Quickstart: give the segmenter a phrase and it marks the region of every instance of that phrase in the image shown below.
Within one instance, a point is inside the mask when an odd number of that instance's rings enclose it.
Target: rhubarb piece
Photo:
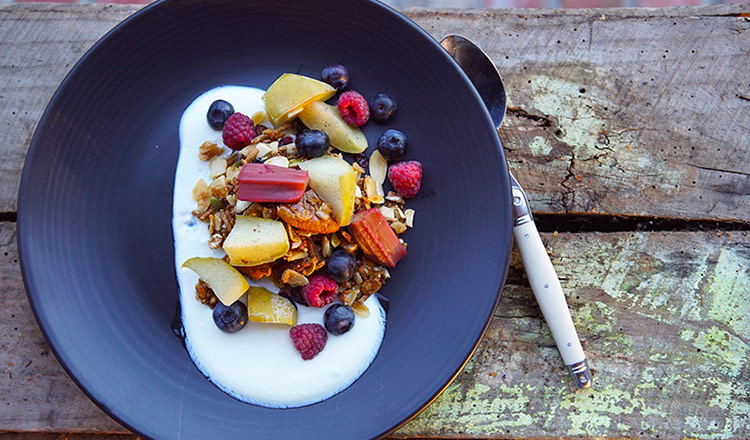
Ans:
[[[256,163],[248,163],[243,165],[238,177],[238,187],[237,196],[239,200],[258,202],[269,202],[292,203],[299,201],[307,188],[309,177],[306,171]]]
[[[380,211],[376,208],[372,208],[367,210],[357,212],[354,216],[351,223],[348,228],[355,240],[366,256],[379,264],[391,267],[395,267],[396,263],[406,255],[406,249],[390,226],[388,224]]]

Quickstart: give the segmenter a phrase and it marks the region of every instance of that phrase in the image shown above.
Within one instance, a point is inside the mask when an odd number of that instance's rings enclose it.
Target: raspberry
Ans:
[[[247,116],[239,112],[235,112],[225,122],[222,134],[223,141],[226,146],[233,150],[239,150],[250,144],[250,142],[255,136],[255,130],[253,121]]]
[[[327,333],[322,325],[315,323],[295,325],[290,331],[290,335],[295,347],[300,353],[303,360],[310,360],[323,350],[327,341]]]
[[[360,94],[354,91],[349,91],[341,94],[338,103],[338,108],[341,116],[344,121],[351,126],[359,127],[365,124],[368,120],[370,116],[370,112],[368,104],[364,97]]]
[[[388,170],[388,178],[396,191],[402,196],[408,198],[414,197],[420,189],[422,174],[422,166],[420,162],[416,161],[410,161],[406,162],[399,162],[390,166]]]
[[[310,306],[315,307],[321,307],[333,301],[337,295],[338,289],[337,283],[331,278],[321,273],[312,275],[308,278],[309,284],[302,288],[302,295],[307,301]]]

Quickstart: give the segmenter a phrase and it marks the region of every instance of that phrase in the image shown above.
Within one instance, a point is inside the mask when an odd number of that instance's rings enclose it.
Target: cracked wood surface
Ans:
[[[499,65],[510,97],[510,107],[501,134],[510,163],[529,194],[535,212],[579,212],[735,221],[747,224],[750,193],[750,79],[746,67],[750,62],[749,4],[728,6],[668,9],[451,11],[409,10],[405,13],[438,39],[448,33],[461,33],[479,42]],[[489,331],[464,372],[428,409],[393,436],[440,438],[569,437],[734,438],[750,436],[750,301],[750,237],[748,232],[713,232],[638,232],[542,235],[548,244],[597,379],[595,390],[574,393],[523,274],[513,268]],[[16,4],[0,6],[0,150],[0,213],[14,214],[22,163],[35,126],[49,98],[72,65],[99,37],[138,8],[133,6]],[[46,439],[60,432],[80,433],[70,438],[88,439],[90,434],[127,433],[85,397],[52,356],[31,315],[18,268],[14,222],[0,222],[0,431],[22,431],[9,438]]]
[[[395,437],[457,438],[640,437],[675,439],[686,437],[724,439],[750,436],[750,304],[746,298],[750,287],[750,231],[722,233],[714,232],[642,232],[567,234],[542,234],[567,294],[573,318],[595,374],[595,389],[575,392],[524,276],[517,266],[512,269],[490,327],[476,354],[456,381],[420,415],[395,433]],[[0,222],[0,276],[4,285],[0,302],[0,372],[0,431],[127,432],[86,398],[52,356],[29,310],[18,267],[14,222]]]
[[[654,9],[570,10],[405,10],[407,15],[438,39],[449,33],[461,33],[480,43],[495,61],[505,80],[510,104],[502,136],[509,162],[529,194],[534,212],[575,212],[748,222],[750,199],[750,79],[746,66],[750,65],[750,5],[719,6]],[[49,98],[74,63],[104,33],[136,10],[134,6],[96,5],[31,5],[22,3],[0,6],[0,124],[0,144],[5,160],[0,163],[0,212],[14,212],[23,160],[34,129]]]

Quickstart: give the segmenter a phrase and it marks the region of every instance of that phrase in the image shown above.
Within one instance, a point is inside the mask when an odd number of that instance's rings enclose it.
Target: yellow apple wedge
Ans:
[[[313,101],[325,101],[336,93],[336,90],[327,83],[297,74],[285,73],[274,82],[265,93],[263,98],[269,118],[273,124],[277,126],[283,124],[297,116],[306,104]]]
[[[293,327],[297,321],[297,310],[290,300],[269,291],[261,287],[252,286],[248,291],[247,303],[248,313],[248,320],[255,322],[278,324],[285,324]]]
[[[222,259],[207,257],[194,257],[185,261],[182,266],[191,269],[198,275],[200,279],[207,283],[214,292],[219,300],[225,305],[231,305],[236,301],[248,290],[249,286],[242,274]]]
[[[224,241],[223,248],[229,257],[231,266],[253,266],[274,261],[287,253],[290,246],[286,230],[283,223],[275,220],[248,216],[237,216],[234,227]]]
[[[347,153],[358,154],[366,150],[368,146],[367,140],[363,132],[359,128],[350,126],[341,118],[338,107],[329,105],[319,101],[316,101],[306,104],[298,116],[305,125],[311,129],[324,131],[328,136],[332,145],[339,150]]]
[[[321,199],[333,208],[333,217],[342,227],[350,223],[353,213],[356,190],[356,172],[346,161],[339,157],[333,156],[322,156],[299,163],[299,168],[308,172],[310,186],[318,195]]]

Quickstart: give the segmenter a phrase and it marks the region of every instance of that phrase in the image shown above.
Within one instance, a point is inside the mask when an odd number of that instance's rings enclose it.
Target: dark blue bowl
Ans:
[[[127,428],[152,438],[369,438],[382,436],[402,425],[430,403],[457,375],[475,349],[492,316],[507,269],[511,244],[510,186],[499,139],[479,96],[456,64],[426,32],[388,7],[373,1],[290,0],[272,1],[246,0],[176,0],[159,2],[142,10],[112,30],[85,55],[60,86],[40,122],[27,157],[19,196],[18,239],[25,284],[36,318],[61,364],[93,401]],[[200,374],[170,327],[178,299],[171,228],[172,188],[178,149],[178,121],[185,107],[203,91],[227,83],[267,88],[283,71],[318,77],[323,66],[336,63],[346,64],[352,72],[351,87],[369,98],[383,91],[398,101],[398,116],[387,126],[368,123],[365,132],[372,146],[385,127],[399,128],[409,136],[408,158],[422,161],[425,172],[422,191],[410,204],[416,211],[415,228],[406,233],[409,255],[399,263],[382,293],[391,300],[386,335],[378,356],[364,375],[345,391],[323,402],[297,409],[270,409],[242,403],[223,393]]]

